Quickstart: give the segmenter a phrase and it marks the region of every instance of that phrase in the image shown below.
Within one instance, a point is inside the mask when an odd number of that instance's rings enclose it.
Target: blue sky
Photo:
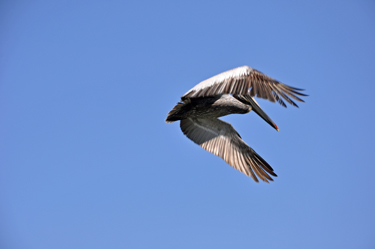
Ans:
[[[0,247],[9,249],[78,248],[375,248],[375,239],[374,125],[375,59],[375,5],[372,1],[52,1],[3,1],[0,5],[0,164]],[[218,73],[246,64],[286,84],[305,89],[308,96],[299,108],[281,106],[264,100],[257,101],[281,130],[277,132],[254,113],[224,117],[241,134],[242,138],[270,164],[278,175],[273,183],[256,183],[215,156],[201,149],[182,134],[178,123],[166,124],[164,120],[168,112],[185,92],[201,81]]]

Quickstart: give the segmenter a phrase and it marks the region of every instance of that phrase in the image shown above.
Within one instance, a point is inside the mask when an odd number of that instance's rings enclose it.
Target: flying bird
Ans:
[[[293,106],[298,107],[292,99],[302,102],[305,102],[297,96],[308,96],[299,92],[304,89],[295,88],[284,84],[248,66],[243,66],[219,74],[201,82],[191,89],[181,97],[181,101],[170,111],[165,121],[169,123],[180,120],[180,127],[183,133],[190,139],[204,149],[220,157],[236,169],[249,176],[258,183],[257,175],[264,182],[273,181],[272,176],[276,177],[273,168],[259,155],[248,145],[243,141],[241,137],[231,124],[223,121],[217,118],[231,114],[246,114],[252,110],[275,129],[279,130],[276,125],[261,108],[253,97],[257,97],[266,99],[272,102],[277,102],[286,108],[284,100]]]

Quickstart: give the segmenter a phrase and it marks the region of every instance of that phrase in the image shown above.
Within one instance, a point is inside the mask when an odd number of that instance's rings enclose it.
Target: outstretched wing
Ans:
[[[251,176],[254,181],[258,182],[256,175],[261,179],[266,182],[274,180],[267,174],[277,177],[270,165],[242,140],[240,136],[231,124],[215,118],[205,119],[188,118],[181,120],[180,125],[182,132],[190,139],[199,145],[204,149],[224,159],[227,163],[248,176]]]
[[[278,101],[282,106],[287,107],[282,99],[282,98],[292,105],[298,107],[296,103],[292,99],[302,102],[305,102],[297,96],[308,96],[299,92],[304,90],[286,85],[248,66],[243,66],[222,73],[208,79],[198,84],[181,97],[181,99],[212,96],[223,94],[234,94],[249,95],[253,97],[257,97],[269,100],[272,102]]]

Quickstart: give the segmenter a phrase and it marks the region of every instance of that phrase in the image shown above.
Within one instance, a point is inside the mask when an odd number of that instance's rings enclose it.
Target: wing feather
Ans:
[[[228,123],[216,118],[190,118],[181,120],[180,126],[183,133],[191,140],[199,145],[204,149],[220,157],[236,169],[249,176],[257,182],[258,182],[257,176],[262,180],[266,182],[274,180],[269,175],[277,176],[273,171],[272,167],[251,148],[243,141],[235,129]]]
[[[264,74],[259,71],[247,66],[243,66],[222,73],[208,79],[198,84],[181,97],[182,100],[189,98],[205,97],[226,94],[239,94],[244,95],[248,94],[253,97],[257,97],[266,99],[272,102],[276,101],[286,108],[286,105],[283,100],[294,106],[298,107],[296,103],[292,99],[301,102],[305,102],[297,96],[308,96],[298,91],[303,91],[303,89],[292,87],[284,84]]]

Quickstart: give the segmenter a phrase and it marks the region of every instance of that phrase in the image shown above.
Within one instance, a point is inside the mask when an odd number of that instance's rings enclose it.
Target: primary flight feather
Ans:
[[[219,119],[219,117],[231,114],[244,114],[253,110],[269,124],[277,130],[277,126],[260,107],[253,97],[257,97],[280,103],[282,106],[287,107],[283,100],[292,105],[298,107],[292,99],[301,102],[305,102],[297,96],[308,96],[301,93],[302,89],[291,87],[281,83],[250,67],[246,66],[242,66],[222,73],[201,82],[191,89],[181,97],[181,101],[169,112],[166,121],[168,123],[180,120],[180,126],[183,133],[190,139],[206,150],[222,158],[230,165],[258,182],[257,176],[265,182],[272,181],[271,176],[277,176],[273,171],[272,167],[250,147],[244,142],[232,125]]]

